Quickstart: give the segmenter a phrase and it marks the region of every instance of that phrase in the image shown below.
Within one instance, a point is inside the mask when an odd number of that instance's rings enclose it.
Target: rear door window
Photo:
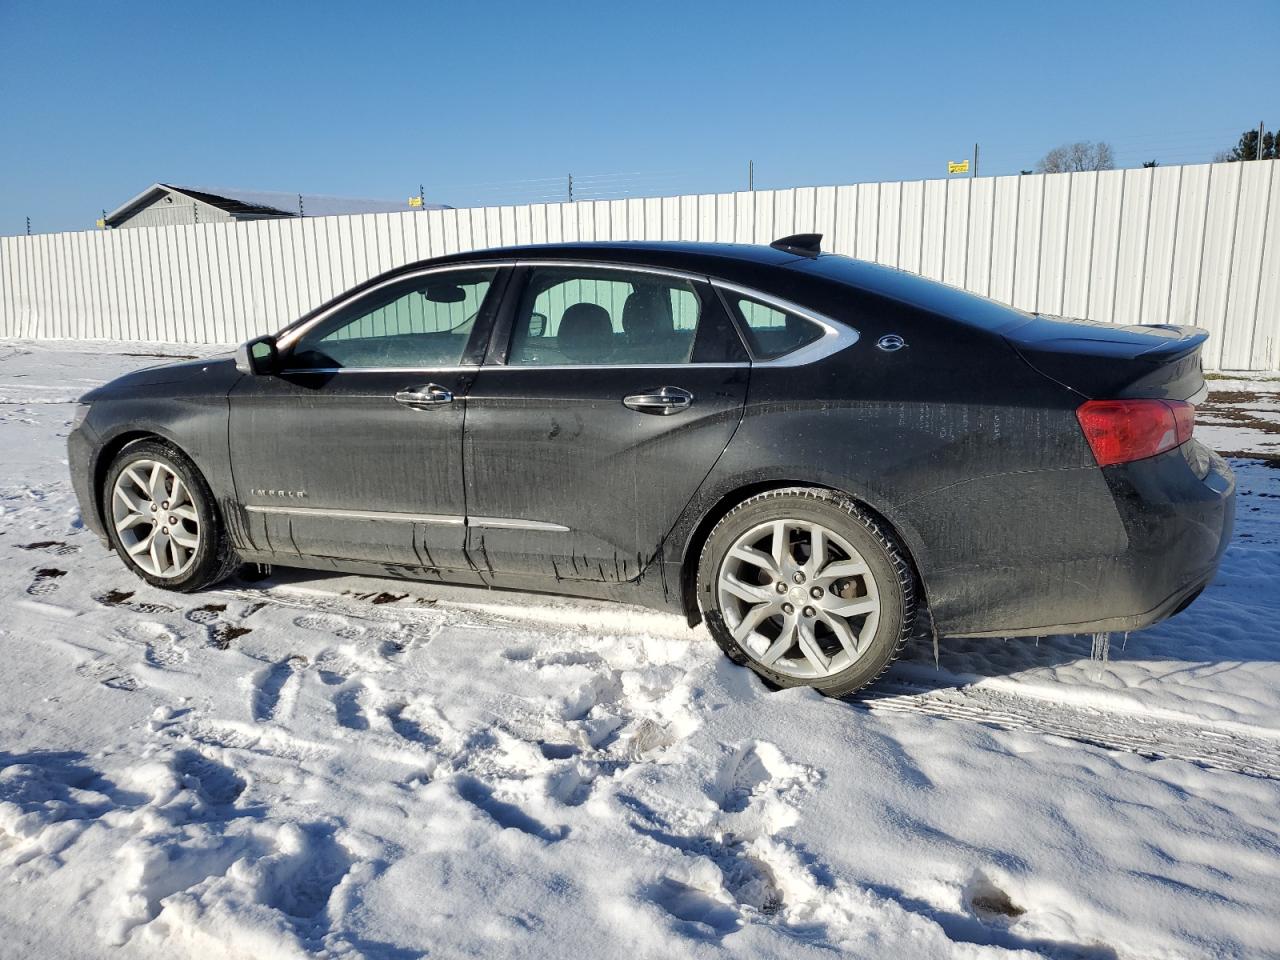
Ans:
[[[691,361],[703,305],[693,281],[645,272],[599,268],[554,268],[533,268],[516,315],[508,364],[517,366],[685,364]]]

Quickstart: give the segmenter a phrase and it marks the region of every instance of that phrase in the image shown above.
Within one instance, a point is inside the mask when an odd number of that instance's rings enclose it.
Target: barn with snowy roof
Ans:
[[[310,194],[180,186],[157,182],[104,216],[102,225],[110,229],[272,219],[445,209],[448,205],[399,201],[349,198]]]

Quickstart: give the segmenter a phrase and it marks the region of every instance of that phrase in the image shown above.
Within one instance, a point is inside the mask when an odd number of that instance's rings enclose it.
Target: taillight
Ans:
[[[1076,415],[1098,465],[1105,466],[1144,459],[1174,449],[1191,438],[1194,426],[1195,408],[1190,402],[1150,399],[1089,400],[1077,409]]]

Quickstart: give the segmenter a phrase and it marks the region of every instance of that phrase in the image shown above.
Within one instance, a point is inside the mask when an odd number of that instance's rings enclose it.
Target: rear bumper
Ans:
[[[1193,440],[1177,449],[1153,458],[1101,470],[1107,489],[1075,503],[1067,515],[1073,546],[1054,557],[1051,538],[1065,526],[1053,503],[1041,503],[1042,517],[1021,511],[1021,537],[1042,544],[1040,558],[968,572],[974,579],[962,600],[936,617],[941,632],[951,636],[982,637],[1137,630],[1161,621],[1186,607],[1214,577],[1234,529],[1235,478],[1225,461]]]
[[[1235,478],[1226,461],[1194,440],[1165,455],[1104,470],[1131,543],[1117,571],[1117,579],[1104,598],[1114,611],[1127,607],[1136,612],[1090,618],[1076,632],[1134,630],[1149,626],[1185,608],[1214,577],[1233,533],[1235,514]]]

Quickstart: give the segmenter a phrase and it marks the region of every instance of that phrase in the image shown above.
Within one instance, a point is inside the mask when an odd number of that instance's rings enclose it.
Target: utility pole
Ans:
[[[568,202],[573,202],[573,179],[572,174],[568,174]]]
[[[1260,121],[1258,132],[1258,136],[1255,159],[1263,159],[1263,148],[1264,122]]]
[[[300,194],[298,194],[298,213],[299,217],[305,216],[304,211],[304,207],[303,196]]]
[[[749,160],[748,169],[748,191],[753,193],[754,189],[753,160]]]
[[[974,146],[973,157],[973,161],[971,169],[971,178],[976,178],[978,174],[979,144],[975,143]]]
[[[425,196],[424,185],[420,183],[419,190],[419,197],[420,207],[424,208],[425,202]]]
[[[30,237],[31,231],[31,221],[29,215],[26,218],[26,235]]]

